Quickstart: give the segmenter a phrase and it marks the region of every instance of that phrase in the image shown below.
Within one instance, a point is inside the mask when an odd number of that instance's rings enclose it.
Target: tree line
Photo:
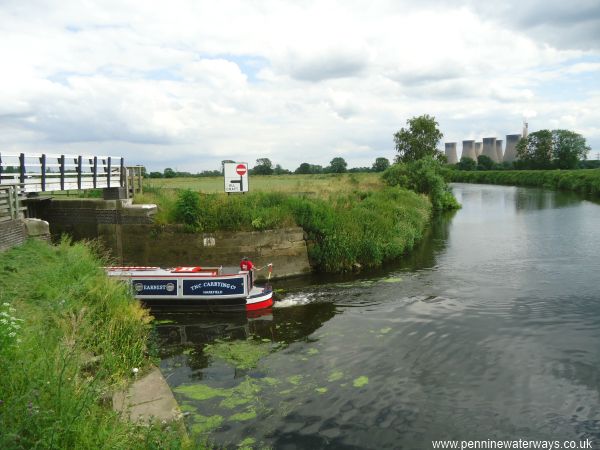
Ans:
[[[600,167],[600,161],[587,161],[587,155],[591,148],[587,145],[586,140],[583,136],[573,131],[561,129],[550,130],[544,129],[532,133],[524,138],[520,139],[516,147],[517,161],[497,163],[485,155],[479,155],[476,161],[467,157],[462,157],[455,167],[460,170],[470,171],[475,170],[540,170],[594,168]]]
[[[283,168],[278,164],[274,165],[272,161],[268,158],[258,158],[255,164],[249,171],[249,175],[277,175],[300,174],[317,174],[340,173],[352,173],[383,172],[390,166],[390,162],[387,158],[381,157],[376,158],[371,167],[362,167],[348,168],[348,164],[343,157],[335,157],[330,162],[328,166],[324,166],[304,162],[297,168],[293,172]],[[198,177],[211,177],[223,175],[223,169],[219,170],[207,170],[196,173],[177,171],[171,168],[167,168],[162,172],[155,171],[148,173],[143,170],[143,175],[152,178]],[[222,160],[222,168],[225,163],[231,163],[236,162],[231,160]]]

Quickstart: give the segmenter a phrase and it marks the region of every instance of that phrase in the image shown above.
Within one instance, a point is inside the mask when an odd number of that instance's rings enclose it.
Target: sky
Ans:
[[[351,167],[371,166],[377,157],[395,158],[393,135],[412,117],[427,113],[435,117],[444,136],[440,144],[462,141],[520,133],[526,119],[530,130],[565,128],[582,134],[592,148],[591,158],[596,159],[600,150],[600,0],[505,0],[498,2],[467,0],[378,0],[210,1],[198,0],[140,1],[120,0],[74,1],[0,0],[0,154],[19,152],[123,156],[128,165],[143,164],[150,170],[172,169],[191,172],[220,169],[220,160],[246,161],[253,166],[258,158],[266,158],[292,171],[304,162],[326,166],[335,157],[343,157]]]

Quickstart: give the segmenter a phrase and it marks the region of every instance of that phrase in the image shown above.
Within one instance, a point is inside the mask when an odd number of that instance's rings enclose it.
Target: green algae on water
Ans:
[[[308,356],[309,355],[312,356],[317,354],[320,353],[318,349],[314,348],[312,348],[307,351]]]
[[[329,382],[333,382],[341,380],[343,377],[343,372],[341,371],[334,371],[329,375],[328,380]]]
[[[271,346],[266,343],[250,339],[243,341],[232,341],[228,342],[220,341],[205,346],[204,351],[205,354],[214,358],[222,359],[239,369],[251,369],[256,367],[261,359],[271,352]]]
[[[391,277],[381,280],[381,281],[385,283],[397,283],[402,281],[402,278],[398,277]]]
[[[194,423],[191,427],[191,431],[195,434],[204,434],[209,432],[215,429],[220,426],[223,421],[223,417],[219,415],[207,416],[200,415],[195,413],[192,417]]]
[[[295,375],[288,377],[287,380],[290,383],[294,385],[299,385],[303,377],[302,375]]]
[[[251,450],[256,442],[256,440],[255,439],[251,437],[247,437],[238,444],[238,448],[242,449],[240,450],[244,450],[246,449]]]
[[[187,385],[179,386],[173,389],[176,392],[184,395],[192,399],[201,401],[210,399],[216,397],[223,397],[227,396],[226,390],[218,388],[213,388],[203,384],[196,384],[192,385]]]
[[[233,415],[228,418],[229,421],[245,421],[250,420],[256,418],[257,414],[255,409],[251,406],[247,411],[239,413],[237,413]]]
[[[322,394],[327,392],[329,390],[325,387],[318,387],[320,388],[316,388],[315,391],[317,391],[317,392]]]
[[[179,407],[182,412],[193,412],[197,411],[197,408],[192,405],[188,403],[184,402],[185,403],[181,403]]]
[[[260,381],[270,386],[274,386],[280,383],[281,382],[277,379],[272,377],[263,377],[265,378],[261,378]]]
[[[385,334],[389,333],[392,329],[391,327],[386,327],[381,329],[380,328],[380,333]]]
[[[229,396],[221,401],[219,406],[225,408],[232,409],[250,403],[253,399],[253,397],[245,397]]]
[[[369,378],[366,376],[360,376],[353,381],[353,386],[359,388],[364,386],[369,383]]]

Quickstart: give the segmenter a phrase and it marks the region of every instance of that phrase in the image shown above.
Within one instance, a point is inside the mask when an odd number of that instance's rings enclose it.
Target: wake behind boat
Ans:
[[[108,275],[130,283],[134,296],[152,307],[180,309],[181,308],[199,308],[217,311],[254,311],[273,306],[273,293],[270,286],[261,287],[253,285],[251,271],[243,271],[224,273],[223,267],[180,267],[172,268],[125,266],[106,268]],[[268,265],[270,271],[272,265]]]

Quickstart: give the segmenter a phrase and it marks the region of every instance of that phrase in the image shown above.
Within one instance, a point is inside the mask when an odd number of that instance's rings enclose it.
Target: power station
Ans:
[[[457,144],[454,142],[445,143],[445,154],[447,158],[448,164],[455,164],[463,157],[469,158],[477,161],[478,156],[483,155],[488,156],[494,163],[513,162],[518,159],[516,148],[520,139],[527,136],[528,130],[528,123],[524,121],[523,134],[512,134],[506,135],[506,145],[504,146],[504,141],[495,137],[484,137],[480,143],[474,140],[462,140],[462,151],[460,157],[457,154],[456,148]]]

